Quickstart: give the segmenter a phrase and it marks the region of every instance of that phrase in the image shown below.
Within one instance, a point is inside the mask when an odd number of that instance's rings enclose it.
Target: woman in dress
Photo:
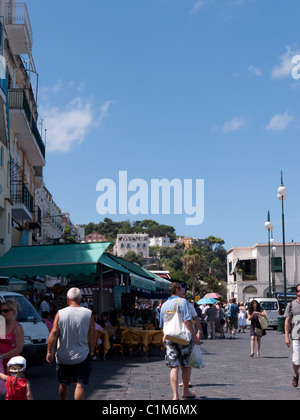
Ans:
[[[243,302],[240,302],[239,305],[239,309],[240,311],[238,315],[238,328],[239,328],[238,332],[240,333],[242,329],[243,333],[245,333],[245,329],[247,324],[246,317],[247,314],[246,309],[244,306]]]
[[[254,353],[255,341],[255,337],[257,341],[257,357],[260,357],[261,337],[261,336],[266,335],[266,333],[261,327],[259,320],[259,315],[266,316],[265,312],[264,312],[260,306],[259,302],[255,301],[257,300],[252,300],[249,306],[248,312],[249,314],[248,318],[251,323],[250,329],[251,341],[251,350],[250,357],[253,357]],[[256,330],[257,328],[259,330],[257,332]],[[259,331],[261,331],[259,335],[258,332]]]
[[[22,326],[16,321],[17,311],[17,304],[13,299],[9,299],[0,304],[0,315],[4,316],[6,330],[5,337],[0,337],[0,357],[2,357],[3,364],[6,375],[7,373],[7,364],[11,357],[20,355],[23,349],[24,341],[24,331]]]

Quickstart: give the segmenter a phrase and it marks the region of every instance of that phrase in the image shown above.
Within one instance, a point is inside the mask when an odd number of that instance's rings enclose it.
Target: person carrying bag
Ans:
[[[189,383],[191,371],[191,367],[189,363],[194,344],[200,344],[195,332],[192,321],[192,316],[187,302],[184,298],[185,292],[180,283],[174,282],[169,286],[170,298],[162,305],[160,315],[160,326],[163,330],[164,337],[163,338],[166,344],[166,352],[165,356],[166,366],[170,368],[170,381],[174,400],[178,400],[178,374],[179,368],[181,368],[183,381],[182,392],[182,398],[186,399],[195,398],[196,396],[195,392],[189,390]]]
[[[174,309],[173,311],[169,310],[166,311],[164,324],[163,327],[163,331],[165,339],[173,342],[178,344],[185,345],[185,346],[189,344],[192,338],[191,334],[188,330],[184,323],[182,315],[178,311],[179,304],[181,299],[180,298],[176,300]]]

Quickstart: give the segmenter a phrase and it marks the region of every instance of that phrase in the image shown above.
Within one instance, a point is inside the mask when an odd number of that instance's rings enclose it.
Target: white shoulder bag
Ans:
[[[165,316],[163,331],[165,339],[182,345],[187,345],[190,343],[192,336],[186,327],[183,320],[182,315],[178,311],[179,304],[180,298],[175,302],[174,311],[167,310]]]

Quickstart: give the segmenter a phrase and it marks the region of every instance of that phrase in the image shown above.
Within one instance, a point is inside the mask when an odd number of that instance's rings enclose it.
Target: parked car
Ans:
[[[21,324],[24,330],[24,346],[21,355],[26,359],[28,366],[33,365],[41,365],[45,362],[46,358],[49,331],[41,316],[29,301],[21,294],[8,291],[0,291],[0,302],[3,302],[8,299],[14,299],[18,308],[16,320]]]

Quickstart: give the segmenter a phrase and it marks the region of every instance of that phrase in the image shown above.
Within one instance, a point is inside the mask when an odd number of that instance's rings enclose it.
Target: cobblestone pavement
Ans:
[[[230,340],[227,335],[225,340],[203,340],[201,347],[206,365],[202,370],[193,369],[191,379],[192,384],[198,400],[298,400],[300,396],[300,386],[296,389],[292,387],[292,381],[291,350],[286,347],[283,334],[269,329],[266,336],[262,338],[261,358],[250,358],[250,338],[249,329],[245,332],[237,334],[235,339]],[[148,359],[143,355],[136,355],[123,359],[117,354],[108,356],[106,361],[94,361],[89,385],[86,389],[86,400],[124,401],[131,400],[153,400],[170,401],[172,396],[169,380],[169,370],[165,365],[164,358],[154,350],[152,355]],[[42,367],[32,367],[28,373],[34,398],[38,400],[58,400],[58,384],[54,366],[50,367],[46,364]],[[70,388],[70,400],[74,391]]]

